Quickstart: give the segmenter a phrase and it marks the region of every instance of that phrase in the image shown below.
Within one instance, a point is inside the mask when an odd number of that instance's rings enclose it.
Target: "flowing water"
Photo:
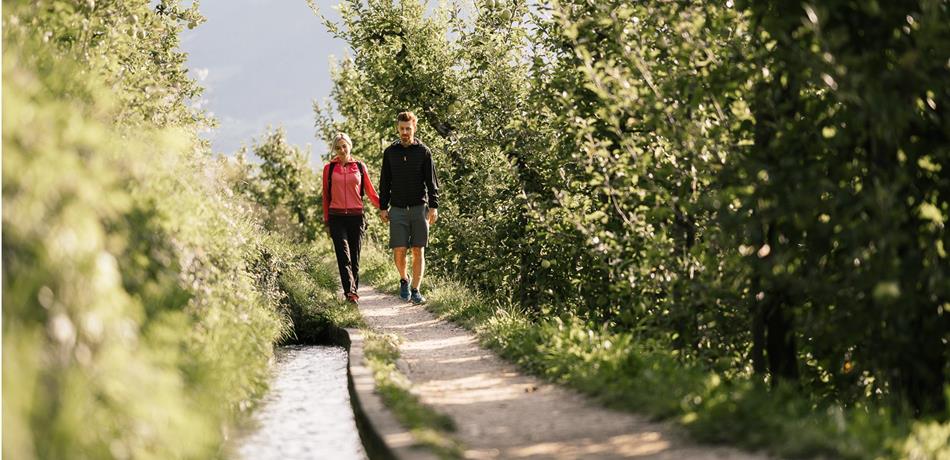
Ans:
[[[287,346],[276,351],[276,362],[269,392],[255,411],[249,433],[238,440],[235,458],[250,460],[283,459],[322,459],[345,460],[366,458],[356,426],[347,387],[347,352],[344,348],[319,346]]]

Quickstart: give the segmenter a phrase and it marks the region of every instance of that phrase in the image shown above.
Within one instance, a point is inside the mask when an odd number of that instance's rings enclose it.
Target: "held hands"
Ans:
[[[389,223],[390,219],[389,212],[388,210],[380,210],[380,219],[385,223]]]

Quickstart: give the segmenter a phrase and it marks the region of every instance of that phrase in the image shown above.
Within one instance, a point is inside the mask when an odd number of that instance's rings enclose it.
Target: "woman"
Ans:
[[[353,158],[351,154],[353,143],[346,133],[339,133],[334,137],[333,146],[336,156],[323,167],[323,206],[324,220],[334,244],[344,295],[348,302],[358,303],[359,263],[361,246],[365,225],[363,195],[368,194],[372,204],[378,209],[380,205],[378,195],[368,175],[365,164]]]

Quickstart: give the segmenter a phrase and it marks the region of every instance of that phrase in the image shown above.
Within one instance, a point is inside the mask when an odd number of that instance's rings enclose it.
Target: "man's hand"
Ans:
[[[387,210],[381,210],[379,216],[380,214],[380,219],[385,223],[389,223],[390,219],[389,211]]]
[[[437,208],[431,208],[428,210],[428,214],[427,218],[429,225],[434,225],[437,220],[438,220],[438,212]]]

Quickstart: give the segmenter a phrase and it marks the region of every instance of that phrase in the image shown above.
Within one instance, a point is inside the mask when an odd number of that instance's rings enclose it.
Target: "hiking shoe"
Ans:
[[[410,301],[410,291],[409,284],[408,280],[402,279],[400,282],[400,290],[399,297],[404,301]]]
[[[416,289],[412,289],[411,298],[411,302],[415,304],[424,304],[426,301],[425,297],[422,296],[419,290]]]
[[[346,296],[346,302],[351,303],[358,306],[359,302],[358,303],[359,297],[357,294],[353,293],[347,293]]]

